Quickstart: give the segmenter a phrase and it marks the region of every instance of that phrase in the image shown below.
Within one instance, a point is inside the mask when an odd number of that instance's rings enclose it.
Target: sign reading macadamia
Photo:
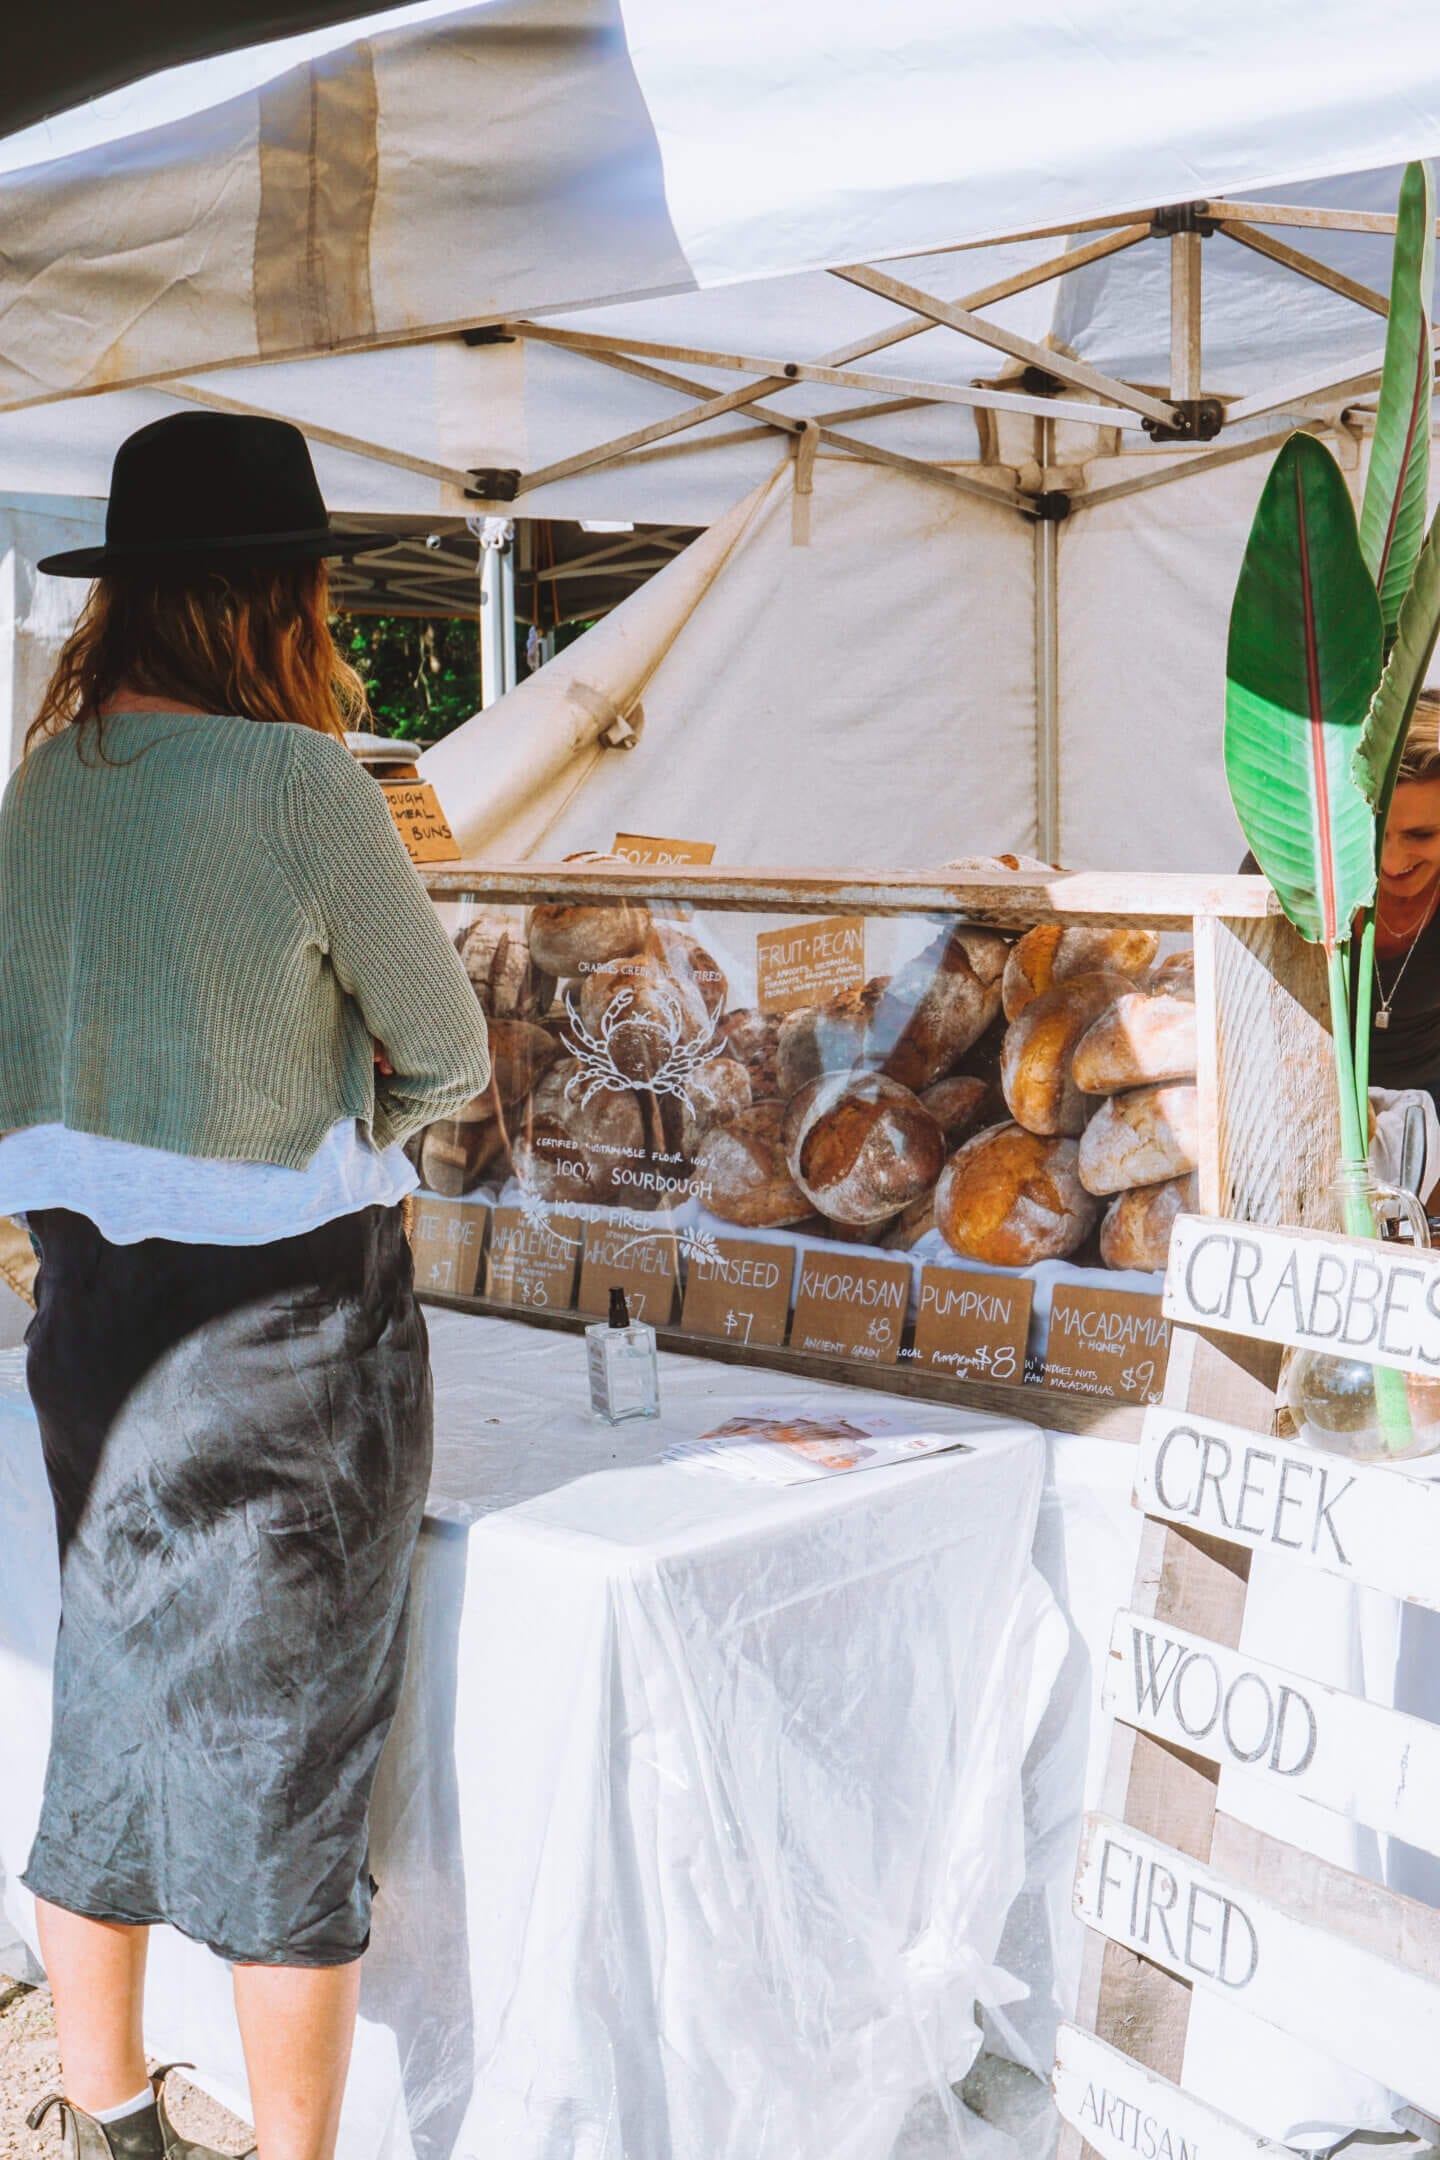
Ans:
[[[486,1296],[530,1309],[570,1311],[583,1231],[578,1217],[556,1213],[540,1223],[519,1208],[497,1208],[494,1213],[491,1241],[487,1259]]]
[[[762,1012],[779,1013],[824,1003],[842,992],[861,988],[865,980],[865,923],[862,917],[852,916],[797,923],[756,934],[757,1005]]]
[[[699,1253],[689,1257],[681,1324],[687,1331],[740,1344],[780,1345],[785,1341],[794,1264],[793,1250],[787,1245],[758,1241],[717,1239],[714,1258]]]
[[[831,1250],[803,1252],[790,1345],[793,1350],[862,1359],[888,1365],[898,1358],[906,1315],[911,1270],[908,1262],[881,1260]]]
[[[584,1314],[607,1316],[611,1287],[624,1288],[630,1320],[642,1320],[657,1328],[670,1324],[678,1276],[678,1249],[673,1233],[640,1229],[624,1223],[591,1221],[585,1225],[583,1258],[577,1307]]]
[[[1152,1403],[1159,1401],[1167,1361],[1169,1329],[1159,1296],[1059,1284],[1054,1288],[1044,1371],[1045,1383],[1068,1390]]]
[[[476,1204],[424,1195],[416,1197],[411,1238],[416,1290],[470,1297],[475,1290],[488,1210]]]
[[[915,1360],[921,1364],[959,1378],[1020,1384],[1024,1376],[1026,1342],[1034,1285],[1020,1278],[941,1267],[922,1267],[914,1346]]]

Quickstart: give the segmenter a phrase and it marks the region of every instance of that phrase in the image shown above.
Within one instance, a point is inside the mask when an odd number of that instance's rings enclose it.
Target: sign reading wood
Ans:
[[[612,853],[638,865],[664,865],[688,863],[706,865],[714,861],[715,843],[618,833],[615,840]]]
[[[577,1308],[583,1313],[600,1316],[608,1315],[610,1289],[617,1286],[625,1290],[629,1317],[658,1328],[669,1326],[678,1279],[678,1248],[673,1233],[637,1230],[629,1225],[593,1220],[586,1224]]]
[[[913,1355],[918,1363],[960,1378],[1019,1383],[1024,1375],[1026,1341],[1034,1292],[1033,1284],[1020,1278],[925,1265],[921,1272]]]
[[[1325,1930],[1318,1861],[1314,1918],[1300,1919],[1253,1890],[1228,1884],[1219,1874],[1118,1821],[1091,1815],[1083,1833],[1075,1896],[1076,1911],[1093,1929],[1197,1987],[1227,1997],[1248,2013],[1373,2077],[1430,2112],[1440,2106],[1440,2050],[1434,2042],[1440,2014],[1440,1983]],[[1404,1905],[1377,1885],[1355,1886],[1377,1904]],[[1293,1853],[1294,1864],[1302,1867],[1310,1856]]]
[[[1123,1612],[1115,1620],[1103,1689],[1103,1708],[1126,1723],[1223,1766],[1245,1769],[1351,1819],[1440,1855],[1440,1726],[1343,1692],[1137,1613]]]
[[[1198,1529],[1230,1543],[1286,1554],[1296,1561],[1440,1610],[1440,1486],[1397,1466],[1362,1465],[1333,1454],[1266,1437],[1189,1413],[1157,1408],[1147,1412],[1137,1463],[1135,1498],[1148,1515]]]
[[[1272,1343],[1321,1350],[1403,1370],[1440,1375],[1440,1252],[1418,1251],[1410,1246],[1289,1229],[1273,1229],[1203,1217],[1180,1216],[1174,1225],[1163,1307],[1170,1319]]]
[[[1093,2035],[1063,2024],[1058,2031],[1052,2086],[1057,2111],[1104,2160],[1288,2160],[1292,2149],[1256,2134]]]
[[[713,1254],[695,1253],[689,1258],[681,1324],[689,1332],[743,1344],[784,1344],[787,1329],[794,1258],[791,1247],[755,1240],[716,1239]]]
[[[380,781],[393,819],[412,860],[419,863],[459,860],[461,851],[448,825],[433,786],[420,780]]]
[[[488,1210],[474,1204],[417,1194],[410,1237],[414,1263],[416,1289],[458,1296],[471,1296],[476,1284]]]
[[[861,988],[865,980],[865,918],[848,916],[793,924],[756,935],[757,1004],[761,1011],[773,1014],[824,1003],[840,993]]]
[[[556,1213],[541,1224],[517,1207],[495,1209],[486,1273],[486,1296],[529,1309],[570,1311],[582,1238],[580,1218]]]
[[[1163,1385],[1169,1341],[1169,1324],[1163,1316],[1161,1298],[1154,1295],[1060,1284],[1054,1287],[1044,1370],[1045,1383],[1072,1391],[1157,1403]]]
[[[876,1259],[832,1251],[804,1251],[791,1334],[791,1349],[891,1364],[898,1360],[911,1280],[910,1263]]]

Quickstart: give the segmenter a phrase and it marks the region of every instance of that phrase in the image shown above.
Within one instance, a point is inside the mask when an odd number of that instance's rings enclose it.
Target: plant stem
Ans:
[[[1368,1104],[1376,930],[1376,911],[1367,908],[1363,913],[1354,1012],[1354,1049],[1355,1089],[1363,1127],[1368,1134]]]

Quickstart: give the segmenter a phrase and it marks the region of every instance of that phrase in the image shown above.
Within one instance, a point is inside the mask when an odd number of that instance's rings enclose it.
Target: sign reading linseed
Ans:
[[[436,1291],[455,1296],[472,1296],[476,1285],[488,1210],[473,1203],[416,1195],[411,1237],[417,1291]]]
[[[577,1308],[584,1314],[604,1316],[608,1313],[610,1289],[617,1286],[624,1289],[630,1318],[660,1328],[670,1324],[678,1278],[678,1250],[674,1234],[635,1229],[634,1225],[592,1221],[586,1224]]]
[[[617,833],[612,853],[636,865],[711,864],[715,853],[715,843],[621,833]]]
[[[743,1344],[781,1345],[785,1342],[794,1259],[791,1247],[760,1241],[718,1239],[715,1244],[715,1259],[696,1254],[689,1259],[681,1325],[689,1332]]]
[[[420,780],[380,781],[393,819],[412,860],[418,863],[459,860],[460,849],[446,820],[433,786]]]
[[[1033,1283],[1017,1278],[926,1265],[921,1272],[919,1302],[914,1341],[915,1361],[958,1378],[1020,1383],[1024,1376],[1026,1342],[1033,1296]]]
[[[573,1294],[582,1236],[580,1218],[556,1213],[542,1225],[517,1208],[497,1208],[494,1213],[486,1276],[487,1297],[531,1309],[566,1311],[573,1309]]]
[[[898,1360],[906,1314],[911,1271],[908,1261],[890,1261],[831,1251],[805,1251],[802,1256],[790,1347],[797,1351],[856,1358],[888,1365]]]
[[[1150,1403],[1159,1402],[1168,1355],[1169,1329],[1159,1296],[1058,1284],[1054,1290],[1043,1376],[1046,1384],[1073,1391]]]
[[[852,916],[798,923],[756,934],[757,1005],[762,1012],[779,1013],[824,1003],[840,993],[861,988],[865,980],[865,919]]]

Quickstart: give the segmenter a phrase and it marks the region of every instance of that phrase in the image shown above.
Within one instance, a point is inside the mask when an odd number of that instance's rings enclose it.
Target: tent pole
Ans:
[[[1034,527],[1034,634],[1035,664],[1036,850],[1041,859],[1053,863],[1058,859],[1060,830],[1058,637],[1058,520],[1037,516]],[[1055,462],[1055,422],[1041,419],[1035,423],[1036,459],[1043,473]]]
[[[493,516],[471,516],[466,523],[478,539],[480,698],[482,711],[499,700],[514,683],[513,636],[514,622],[513,563],[509,549],[514,527],[509,520]],[[508,668],[506,654],[507,617],[510,655]]]

